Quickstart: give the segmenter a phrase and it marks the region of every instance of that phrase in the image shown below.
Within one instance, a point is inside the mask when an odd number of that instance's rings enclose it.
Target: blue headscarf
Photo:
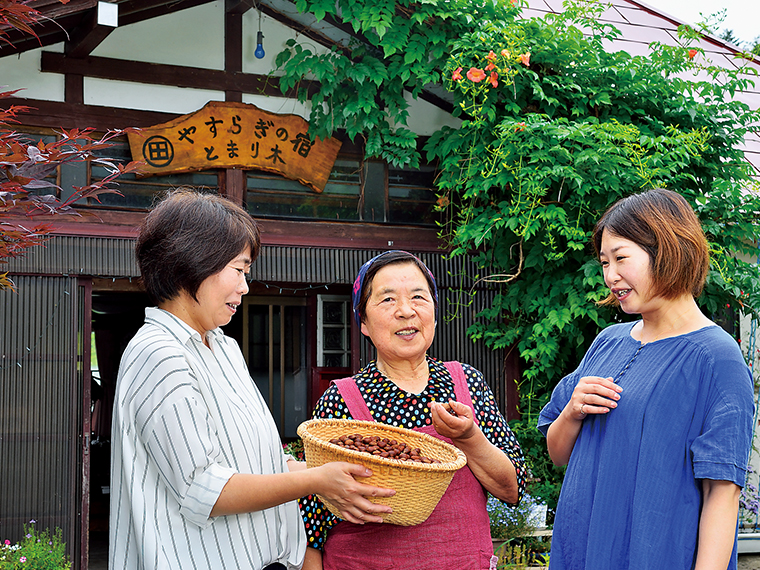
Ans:
[[[431,280],[433,288],[432,292],[436,309],[437,316],[438,298],[438,294],[436,281],[432,273],[426,265],[417,257],[403,250],[388,250],[377,255],[362,265],[355,280],[352,293],[352,299],[354,316],[358,327],[361,328],[362,315],[360,314],[359,307],[364,281],[368,270],[379,258],[390,253],[397,253],[395,252],[405,253],[420,262],[427,272]]]

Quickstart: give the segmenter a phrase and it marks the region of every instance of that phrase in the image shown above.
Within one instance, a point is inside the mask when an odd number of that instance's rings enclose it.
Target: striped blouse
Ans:
[[[272,474],[287,471],[287,462],[272,415],[248,373],[247,366],[236,342],[217,329],[206,334],[211,348],[205,347],[199,334],[171,313],[155,308],[147,308],[145,323],[125,349],[118,376],[113,417],[109,569],[196,570],[257,570],[278,561],[290,569],[300,568],[307,543],[296,500],[258,512],[210,518],[210,513],[228,479],[235,473]]]

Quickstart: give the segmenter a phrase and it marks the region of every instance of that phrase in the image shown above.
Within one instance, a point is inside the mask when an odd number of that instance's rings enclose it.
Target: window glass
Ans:
[[[28,193],[32,195],[51,195],[60,198],[60,192],[56,186],[60,186],[58,178],[59,168],[51,168],[50,172],[44,172],[42,178],[46,182],[51,186],[36,188],[30,188]],[[57,138],[57,135],[28,132],[19,133],[19,142],[27,145],[36,146],[41,142],[47,144],[55,142]]]
[[[260,171],[247,171],[247,195],[246,200],[249,212],[255,217],[300,218],[355,221],[360,219],[358,210],[360,185],[359,160],[337,159],[323,193],[319,193],[296,181],[290,180],[278,175]]]
[[[119,176],[113,186],[120,194],[105,193],[98,196],[99,201],[93,198],[88,199],[86,205],[111,208],[147,210],[153,205],[155,194],[179,187],[188,187],[211,193],[217,192],[218,178],[216,171],[202,171],[198,172],[151,176],[139,178],[134,174],[127,174]],[[124,164],[128,163],[132,158],[127,140],[124,138],[115,142],[113,146],[96,152],[96,155],[110,158],[117,162]],[[90,181],[95,182],[101,180],[108,175],[108,170],[104,167],[92,163],[90,175]]]
[[[388,221],[392,223],[399,223],[419,225],[434,225],[439,218],[439,214],[434,209],[437,197],[434,188],[435,170],[431,167],[424,166],[417,170],[388,168]]]

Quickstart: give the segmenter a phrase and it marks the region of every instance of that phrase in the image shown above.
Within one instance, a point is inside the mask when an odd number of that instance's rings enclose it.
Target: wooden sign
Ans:
[[[133,159],[146,165],[140,169],[142,175],[177,173],[220,168],[255,169],[273,172],[306,185],[318,192],[323,191],[342,143],[334,138],[311,141],[307,132],[309,123],[301,117],[293,114],[279,115],[262,110],[253,105],[236,102],[209,102],[200,110],[163,124],[130,132],[128,138]]]

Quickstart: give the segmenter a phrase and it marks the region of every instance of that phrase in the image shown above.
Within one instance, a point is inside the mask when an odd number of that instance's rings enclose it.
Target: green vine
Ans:
[[[350,138],[362,138],[366,156],[384,159],[395,165],[416,167],[422,160],[416,135],[407,128],[410,100],[444,89],[461,126],[440,128],[424,145],[425,159],[437,165],[438,208],[444,215],[441,233],[453,256],[469,256],[479,268],[477,275],[463,276],[455,313],[471,300],[476,283],[498,288],[493,304],[482,311],[468,334],[494,349],[516,351],[523,364],[520,384],[522,421],[512,423],[535,477],[541,479],[532,491],[552,504],[558,493],[563,470],[552,467],[534,420],[559,379],[573,370],[600,328],[629,317],[595,304],[607,294],[599,267],[587,243],[596,220],[614,200],[647,187],[664,186],[680,192],[697,210],[713,251],[713,263],[700,304],[708,315],[726,309],[759,315],[760,281],[755,262],[760,234],[760,189],[740,148],[746,133],[760,122],[760,114],[733,95],[750,86],[757,67],[740,64],[728,70],[710,63],[704,52],[690,46],[700,37],[697,31],[682,27],[676,47],[653,43],[648,57],[604,49],[621,33],[598,17],[606,4],[594,1],[566,2],[564,14],[521,19],[522,2],[488,1],[299,0],[298,9],[350,25],[355,34],[351,42],[320,55],[293,40],[278,58],[284,91],[299,84],[306,75],[320,82],[321,88],[311,99],[311,133],[322,138],[342,128]],[[303,89],[298,94],[304,103],[310,98]]]

